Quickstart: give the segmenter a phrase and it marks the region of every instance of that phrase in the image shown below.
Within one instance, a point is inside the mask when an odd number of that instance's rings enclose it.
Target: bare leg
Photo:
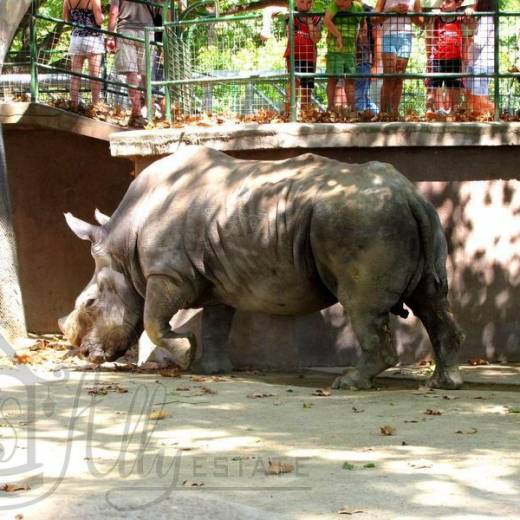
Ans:
[[[392,93],[392,103],[391,101],[392,109],[392,113],[397,115],[399,111],[399,106],[401,101],[403,88],[404,80],[400,79],[395,79],[394,85]],[[404,73],[406,70],[408,59],[404,58],[396,58],[396,67],[395,71],[398,73]]]
[[[76,76],[71,76],[70,89],[71,105],[73,109],[77,108],[79,104],[79,94],[80,84],[81,78]],[[85,55],[73,55],[71,59],[71,71],[76,73],[80,73],[82,72]]]
[[[383,81],[381,91],[381,112],[386,113],[392,113],[393,110],[392,103],[394,84],[394,78],[384,78]],[[383,61],[383,72],[386,74],[395,73],[397,57],[395,53],[382,53]]]
[[[166,276],[158,275],[149,276],[147,281],[144,311],[144,327],[149,338],[155,345],[165,348],[173,357],[178,365],[184,369],[189,367],[195,354],[195,337],[191,334],[179,334],[174,332],[169,325],[170,320],[177,311],[188,306],[197,296],[193,291],[194,283],[183,283]]]
[[[309,88],[305,87],[301,87],[300,91],[301,93],[301,110],[304,111],[309,109],[311,105],[311,94],[312,90]]]
[[[333,111],[335,107],[335,98],[336,90],[337,78],[328,78],[327,85],[327,95],[328,105],[327,110],[329,111]]]
[[[131,103],[132,109],[132,117],[139,117],[141,114],[141,95],[140,90],[133,88],[129,87],[128,92]],[[140,86],[140,75],[136,72],[128,72],[127,75],[127,81],[129,85]]]
[[[348,105],[351,110],[355,110],[355,92],[354,81],[352,80],[344,80],[344,88],[347,101]]]
[[[215,305],[203,309],[202,320],[202,355],[194,364],[193,371],[206,374],[228,372],[232,371],[232,365],[227,352],[227,344],[235,309],[224,305]]]
[[[89,75],[92,77],[100,77],[100,72],[102,56],[101,54],[97,54],[93,55],[90,55],[88,59],[89,63]],[[100,98],[101,89],[102,85],[100,81],[97,81],[91,78],[91,86],[92,104],[94,105],[98,103]]]

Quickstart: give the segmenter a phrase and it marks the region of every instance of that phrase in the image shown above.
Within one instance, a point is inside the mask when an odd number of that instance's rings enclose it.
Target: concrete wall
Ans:
[[[133,164],[129,160],[110,157],[108,142],[70,133],[48,130],[22,129],[4,124],[5,143],[10,185],[14,226],[17,242],[21,286],[28,330],[35,332],[57,332],[57,319],[70,311],[79,292],[91,277],[94,265],[90,255],[90,244],[77,239],[66,226],[63,213],[71,210],[76,216],[93,222],[93,212],[95,207],[109,214],[115,209],[132,179]]]
[[[516,176],[518,147],[487,147],[412,148],[333,148],[313,151],[353,162],[377,159],[394,163],[415,182],[440,213],[450,246],[449,273],[454,311],[468,337],[461,356],[462,361],[476,356],[495,360],[520,360],[520,261],[517,242],[520,238],[520,186]],[[71,310],[74,299],[91,276],[93,267],[88,244],[77,239],[65,226],[63,212],[72,211],[80,218],[92,221],[95,206],[109,215],[119,202],[132,178],[133,163],[127,158],[110,157],[106,141],[65,132],[8,125],[5,137],[24,303],[29,331],[56,332],[56,319]],[[286,368],[314,365],[349,365],[357,358],[357,343],[340,306],[336,305],[320,313],[294,318],[236,313],[231,336],[231,356],[238,366],[271,366]],[[421,326],[412,317],[406,320],[394,319],[402,361],[422,360],[430,355],[431,349]],[[232,155],[262,158],[278,158],[298,154],[303,150],[229,151]],[[186,311],[177,316],[173,322],[197,332],[201,326],[197,311]],[[136,160],[137,168],[157,158],[151,155]]]

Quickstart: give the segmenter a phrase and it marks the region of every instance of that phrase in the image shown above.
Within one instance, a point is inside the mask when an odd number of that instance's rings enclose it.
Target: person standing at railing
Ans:
[[[295,72],[300,73],[315,73],[317,53],[316,46],[321,37],[320,16],[299,16],[295,14],[294,19],[294,62]],[[310,108],[311,101],[311,96],[314,85],[314,78],[296,78],[296,100],[300,92],[300,106],[302,113]],[[295,9],[300,13],[310,12],[312,6],[313,0],[295,0]],[[290,70],[290,47],[288,42],[284,55],[286,60],[287,70]],[[288,98],[290,98],[290,83],[288,89]],[[287,103],[285,112],[289,112],[289,107]]]
[[[492,16],[483,16],[478,18],[471,15],[475,12],[488,12],[495,11],[497,6],[496,0],[477,0],[473,6],[464,11],[470,20],[469,24],[471,28],[466,63],[466,72],[473,74],[494,74],[494,50],[495,44],[494,21]],[[495,104],[488,98],[490,78],[486,77],[469,77],[464,80],[467,110],[473,115],[492,115],[495,111]]]
[[[374,25],[371,17],[367,17],[362,20],[358,31],[356,43],[356,72],[360,74],[377,74],[378,52],[380,52],[380,43],[379,28]],[[354,83],[355,87],[355,107],[358,112],[370,113],[372,115],[378,114],[379,109],[376,103],[371,99],[369,94],[371,82],[371,77],[356,79]],[[374,11],[372,7],[366,4],[362,4],[363,10],[366,12]]]
[[[326,71],[329,76],[327,86],[328,111],[333,111],[335,106],[336,88],[339,78],[345,74],[356,74],[356,40],[360,17],[356,16],[338,16],[339,13],[360,13],[364,11],[361,4],[352,0],[330,0],[324,18],[324,25],[328,28],[327,44]],[[355,91],[353,79],[344,78],[344,88],[348,106],[355,110]]]
[[[377,0],[375,11],[382,13],[399,13],[407,16],[399,16],[379,17],[374,22],[382,22],[382,38],[383,70],[384,74],[405,74],[412,47],[412,23],[423,26],[423,18],[416,16],[412,17],[407,13],[414,12],[422,12],[421,0]],[[381,90],[381,112],[397,117],[403,89],[403,79],[397,78],[384,78]]]
[[[68,53],[71,57],[71,72],[82,74],[84,61],[88,59],[89,69],[89,76],[99,78],[102,58],[105,51],[103,35],[95,29],[100,29],[104,19],[101,6],[101,0],[64,0],[63,9],[63,19],[67,22],[84,26],[80,27],[73,26]],[[72,75],[70,84],[71,109],[77,110],[79,105],[81,77]],[[94,106],[99,102],[101,90],[101,82],[91,79],[90,83],[91,91],[91,101]]]
[[[430,18],[427,24],[426,51],[428,56],[428,61],[431,65],[431,73],[462,73],[463,37],[465,22],[465,18],[454,12],[460,10],[463,0],[443,0],[441,6],[441,15]],[[447,115],[455,111],[460,101],[462,86],[462,78],[450,78],[436,77],[429,80],[429,87],[433,89],[433,111],[439,115]],[[443,88],[443,84],[446,88],[446,97]]]
[[[154,26],[153,15],[153,8],[150,2],[135,2],[131,0],[110,0],[110,6],[108,31],[117,32],[122,36],[116,40],[113,36],[107,39],[107,51],[116,53],[115,62],[115,68],[118,73],[126,75],[128,86],[128,92],[131,104],[131,116],[127,125],[137,127],[145,126],[146,122],[141,113],[142,106],[141,97],[141,91],[137,87],[144,85],[146,78],[145,53],[144,48],[145,27]],[[124,38],[129,37],[134,39]]]

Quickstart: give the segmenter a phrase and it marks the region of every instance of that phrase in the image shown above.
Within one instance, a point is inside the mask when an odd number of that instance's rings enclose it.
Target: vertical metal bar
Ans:
[[[500,72],[499,68],[500,42],[500,33],[499,29],[500,19],[500,4],[499,0],[495,0],[496,2],[496,6],[495,13],[493,17],[494,21],[494,88],[495,120],[500,120],[500,83],[499,76]]]
[[[290,55],[289,56],[289,83],[290,97],[289,101],[290,105],[290,121],[295,122],[297,119],[296,94],[295,62],[294,49],[294,0],[289,0],[288,39]]]
[[[36,13],[36,0],[32,0],[31,8],[30,29],[30,48],[31,70],[31,101],[37,103],[39,95],[38,86],[38,78],[37,55],[37,47],[36,28],[35,26],[36,20],[34,16]]]
[[[146,80],[146,95],[147,117],[148,122],[151,122],[153,119],[153,112],[152,81],[153,73],[152,60],[152,56],[150,40],[150,32],[154,28],[145,27],[145,36],[144,40]]]

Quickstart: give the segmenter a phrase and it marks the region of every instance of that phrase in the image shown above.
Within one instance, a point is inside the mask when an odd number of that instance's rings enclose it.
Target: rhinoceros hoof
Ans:
[[[436,369],[431,379],[426,382],[426,386],[430,388],[436,388],[448,390],[453,390],[461,388],[463,383],[463,379],[459,369],[457,366],[453,366],[440,370]]]
[[[191,368],[192,372],[200,374],[206,374],[227,373],[233,371],[233,366],[230,360],[226,357],[221,358],[215,358],[207,359],[201,358],[194,363]]]
[[[357,368],[351,368],[346,371],[343,375],[338,377],[333,381],[332,386],[333,389],[369,389],[373,387],[372,382],[361,374]]]

